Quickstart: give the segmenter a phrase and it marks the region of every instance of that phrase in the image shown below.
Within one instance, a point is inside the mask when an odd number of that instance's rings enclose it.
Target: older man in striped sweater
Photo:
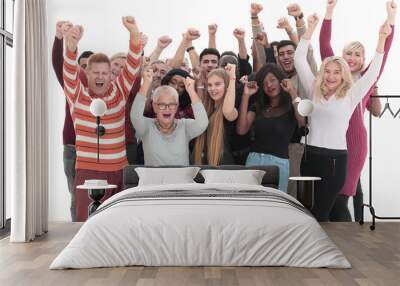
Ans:
[[[76,147],[77,153],[75,186],[82,184],[88,179],[106,179],[108,183],[118,185],[118,189],[106,194],[105,199],[121,189],[122,183],[122,169],[127,164],[125,140],[125,107],[131,89],[139,71],[141,51],[140,34],[134,18],[129,16],[121,19],[130,34],[129,50],[125,66],[117,78],[111,81],[111,70],[109,57],[100,53],[92,55],[89,60],[87,70],[88,88],[83,86],[78,76],[77,53],[77,46],[83,34],[83,28],[79,26],[73,26],[66,35],[66,52],[64,56],[63,78],[64,82],[64,92],[68,100],[76,134]],[[99,144],[99,161],[97,161],[97,148],[96,119],[90,112],[89,108],[93,98],[101,98],[106,104],[107,110],[101,121],[107,132],[101,138]],[[90,201],[85,190],[79,190],[75,188],[76,198],[76,211],[77,221],[86,221],[88,214],[88,206]]]

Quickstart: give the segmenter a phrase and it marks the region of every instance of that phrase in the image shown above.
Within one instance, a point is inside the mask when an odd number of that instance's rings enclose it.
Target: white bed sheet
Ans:
[[[108,267],[135,265],[156,266],[277,266],[351,268],[350,264],[343,254],[330,239],[313,217],[288,204],[275,201],[252,198],[200,198],[196,197],[129,200],[115,203],[120,198],[137,192],[175,190],[204,191],[208,189],[225,190],[262,190],[298,203],[294,198],[275,189],[251,185],[213,184],[182,184],[174,185],[135,187],[116,194],[101,205],[104,210],[89,218],[72,240],[51,264],[50,269]]]

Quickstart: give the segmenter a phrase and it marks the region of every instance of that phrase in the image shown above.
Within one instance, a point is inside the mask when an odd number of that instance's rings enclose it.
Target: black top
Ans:
[[[235,165],[235,161],[232,152],[232,139],[235,133],[235,128],[236,122],[231,122],[227,120],[224,118],[223,124],[224,126],[223,148],[224,148],[219,165]],[[202,156],[202,164],[209,165],[207,155],[207,151],[208,147],[206,142],[205,144]],[[192,153],[190,158],[191,164],[194,164],[194,154]]]
[[[267,48],[265,48],[266,59],[266,63],[276,63],[276,61],[273,48],[271,47]]]
[[[251,131],[244,135],[241,135],[237,134],[236,129],[234,126],[233,129],[231,139],[231,147],[233,152],[248,149],[251,145]],[[242,83],[238,82],[236,83],[235,104],[235,108],[239,111],[242,98],[243,90],[244,88]],[[255,96],[252,96],[249,101],[249,105],[253,104],[255,101]],[[234,124],[231,125],[236,125],[237,121],[236,119]]]
[[[251,111],[256,112],[256,117],[253,125],[255,134],[254,135],[254,141],[251,148],[251,152],[263,153],[287,159],[288,157],[288,147],[296,130],[298,125],[293,108],[291,105],[288,111],[280,115],[272,117],[268,117],[255,106],[257,105],[253,105],[248,109]]]
[[[234,140],[236,134],[235,130],[236,126],[236,121],[231,122],[227,120],[224,117],[224,148],[221,160],[219,165],[234,165],[235,161],[232,152],[232,147],[233,138]]]
[[[239,72],[239,78],[240,78],[246,75],[250,75],[252,71],[252,67],[249,62],[249,58],[248,54],[246,59],[239,58],[241,57],[239,55],[238,58],[238,62],[239,68],[238,66]]]

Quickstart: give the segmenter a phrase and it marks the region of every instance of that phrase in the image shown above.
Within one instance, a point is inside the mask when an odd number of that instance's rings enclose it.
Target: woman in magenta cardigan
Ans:
[[[346,136],[348,155],[348,165],[345,183],[339,195],[331,212],[330,221],[351,221],[351,216],[347,206],[349,196],[355,196],[360,199],[354,199],[354,210],[356,222],[360,219],[360,212],[362,207],[362,193],[360,181],[360,176],[366,159],[368,147],[367,138],[367,132],[364,124],[364,120],[363,116],[366,108],[376,117],[380,114],[381,105],[378,98],[374,99],[370,97],[376,92],[376,87],[369,91],[355,109],[350,120]],[[369,66],[364,70],[365,54],[363,45],[359,42],[352,42],[344,47],[342,56],[349,65],[354,81],[356,81],[365,73]],[[336,4],[337,0],[328,0],[327,4],[325,17],[320,32],[320,51],[322,61],[326,58],[334,55],[330,42],[331,41],[332,19],[333,11]],[[397,7],[395,1],[388,1],[386,5],[388,15],[387,20],[391,26],[392,32],[386,39],[384,49],[384,56],[379,76],[381,75],[393,40],[395,19]]]

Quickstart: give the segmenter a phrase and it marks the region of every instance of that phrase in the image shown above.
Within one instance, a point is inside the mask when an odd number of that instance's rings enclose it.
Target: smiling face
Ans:
[[[292,74],[295,70],[294,63],[294,59],[295,49],[293,45],[288,45],[281,47],[278,51],[278,60],[280,65],[284,71],[288,74]]]
[[[208,93],[210,96],[214,101],[218,101],[222,99],[224,97],[225,91],[225,83],[223,78],[216,75],[213,75],[208,78],[207,89]]]
[[[323,84],[325,88],[328,93],[334,93],[342,83],[343,81],[342,70],[340,65],[336,62],[330,62],[325,65],[325,67],[323,77]]]
[[[176,100],[176,98],[172,95],[166,92],[162,92],[157,99],[157,100],[152,102],[154,112],[156,113],[156,117],[161,126],[164,127],[171,126],[174,121],[175,115],[177,111],[178,103]]]
[[[343,57],[349,66],[350,69],[352,73],[359,72],[363,67],[365,59],[364,56],[364,51],[362,47],[357,47],[359,48],[345,50],[343,53]]]
[[[111,82],[111,73],[110,64],[105,62],[101,62],[97,63],[93,63],[89,64],[87,70],[88,86],[91,91],[98,96],[102,96],[105,94],[109,87]]]
[[[279,95],[281,91],[280,83],[277,77],[272,73],[268,73],[265,77],[263,81],[263,89],[265,94],[270,97],[274,98],[278,96],[280,96]]]
[[[200,67],[208,72],[209,72],[212,70],[217,68],[218,66],[218,56],[213,54],[205,54],[207,55],[203,55],[203,56],[200,63]]]
[[[111,79],[114,80],[121,72],[125,64],[126,60],[125,58],[115,58],[115,59],[111,61]]]

